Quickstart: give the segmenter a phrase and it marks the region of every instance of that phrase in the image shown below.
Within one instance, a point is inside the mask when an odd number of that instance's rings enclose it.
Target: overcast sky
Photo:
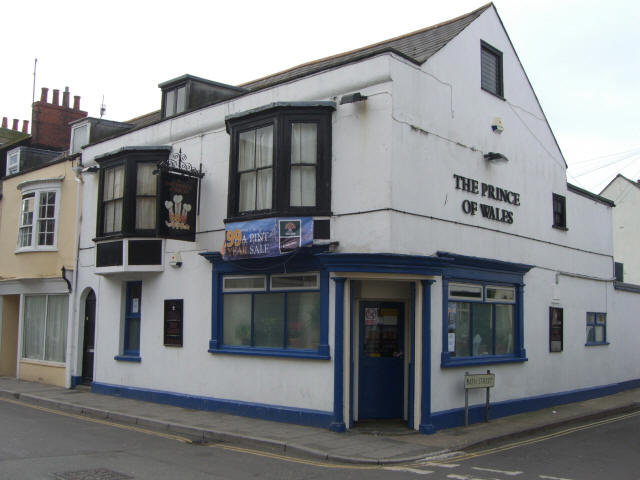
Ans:
[[[81,97],[81,108],[93,116],[99,116],[103,94],[107,119],[123,121],[160,108],[160,83],[186,73],[233,85],[249,81],[305,62],[353,49],[429,26],[466,13],[483,5],[485,0],[395,0],[391,2],[336,0],[308,1],[157,1],[29,1],[3,3],[3,74],[0,78],[0,117],[31,120],[34,61],[37,57],[36,101],[42,87],[65,89]],[[568,181],[598,193],[617,172],[634,179],[640,179],[640,3],[636,0],[583,1],[565,0],[495,0],[495,4],[570,167]]]

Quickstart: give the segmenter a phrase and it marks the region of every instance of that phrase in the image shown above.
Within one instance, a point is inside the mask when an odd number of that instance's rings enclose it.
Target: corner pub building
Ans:
[[[496,374],[491,416],[501,416],[606,394],[640,385],[640,364],[634,360],[640,341],[635,332],[640,297],[636,288],[617,289],[614,281],[611,230],[612,202],[567,183],[564,158],[494,6],[490,3],[460,18],[354,51],[315,61],[236,87],[186,75],[161,84],[161,110],[135,120],[117,134],[83,146],[82,203],[75,309],[79,320],[70,330],[71,386],[80,381],[86,328],[96,328],[92,391],[178,405],[322,427],[342,432],[365,419],[403,419],[409,428],[427,433],[464,423],[464,372]],[[471,423],[484,418],[484,392],[470,391]]]

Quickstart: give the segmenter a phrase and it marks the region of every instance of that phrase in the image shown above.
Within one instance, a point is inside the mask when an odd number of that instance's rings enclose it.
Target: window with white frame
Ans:
[[[276,349],[284,350],[289,349],[317,350],[320,342],[320,276],[318,272],[306,273],[232,276],[223,276],[223,289],[222,342],[225,346]]]
[[[55,249],[57,244],[57,223],[60,192],[59,180],[54,178],[55,182],[43,182],[21,187],[22,195],[19,219],[17,245],[17,250],[48,250]]]
[[[87,145],[89,142],[89,133],[90,127],[89,123],[85,123],[80,125],[76,125],[72,127],[71,140],[71,148],[70,153],[73,154],[80,152],[83,146]]]
[[[514,286],[506,286],[471,284],[452,282],[448,284],[448,312],[447,317],[448,353],[450,357],[474,357],[508,355],[514,355],[514,342],[516,294]]]
[[[26,295],[24,299],[23,307],[22,358],[28,359],[64,363],[65,359],[68,306],[68,295]]]
[[[6,174],[11,175],[15,174],[19,172],[19,161],[20,155],[19,151],[15,151],[8,154],[7,159],[7,170]]]

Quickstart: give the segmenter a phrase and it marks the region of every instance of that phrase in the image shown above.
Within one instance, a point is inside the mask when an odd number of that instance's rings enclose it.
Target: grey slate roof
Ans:
[[[12,145],[17,144],[26,139],[30,138],[29,134],[5,128],[0,128],[0,148],[8,147]]]
[[[423,63],[436,53],[463,30],[486,10],[494,6],[491,2],[469,13],[442,23],[358,49],[306,63],[238,86],[248,93],[330,69],[386,52],[392,52],[418,65]],[[157,110],[125,122],[135,125],[131,130],[101,140],[108,140],[162,121],[161,111]],[[197,108],[205,108],[218,102],[208,103]],[[159,85],[169,84],[178,79],[174,79]],[[183,114],[190,113],[187,109]]]
[[[253,91],[265,88],[339,66],[385,52],[393,52],[417,64],[422,64],[443,47],[493,4],[487,4],[463,16],[423,29],[355,50],[300,65],[287,70],[240,85],[248,90]]]

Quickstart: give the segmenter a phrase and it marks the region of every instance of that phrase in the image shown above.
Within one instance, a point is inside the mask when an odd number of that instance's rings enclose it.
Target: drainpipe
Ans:
[[[67,334],[67,347],[66,358],[67,372],[65,380],[66,389],[76,387],[72,383],[72,377],[77,368],[78,360],[77,348],[79,343],[78,336],[79,310],[76,305],[78,300],[78,291],[77,287],[78,283],[79,249],[80,239],[80,230],[82,223],[82,200],[83,186],[84,182],[82,178],[82,162],[80,158],[74,171],[77,184],[76,193],[76,209],[74,231],[75,235],[74,242],[74,255],[73,276],[72,280],[73,284],[73,289],[69,283],[70,299]]]

